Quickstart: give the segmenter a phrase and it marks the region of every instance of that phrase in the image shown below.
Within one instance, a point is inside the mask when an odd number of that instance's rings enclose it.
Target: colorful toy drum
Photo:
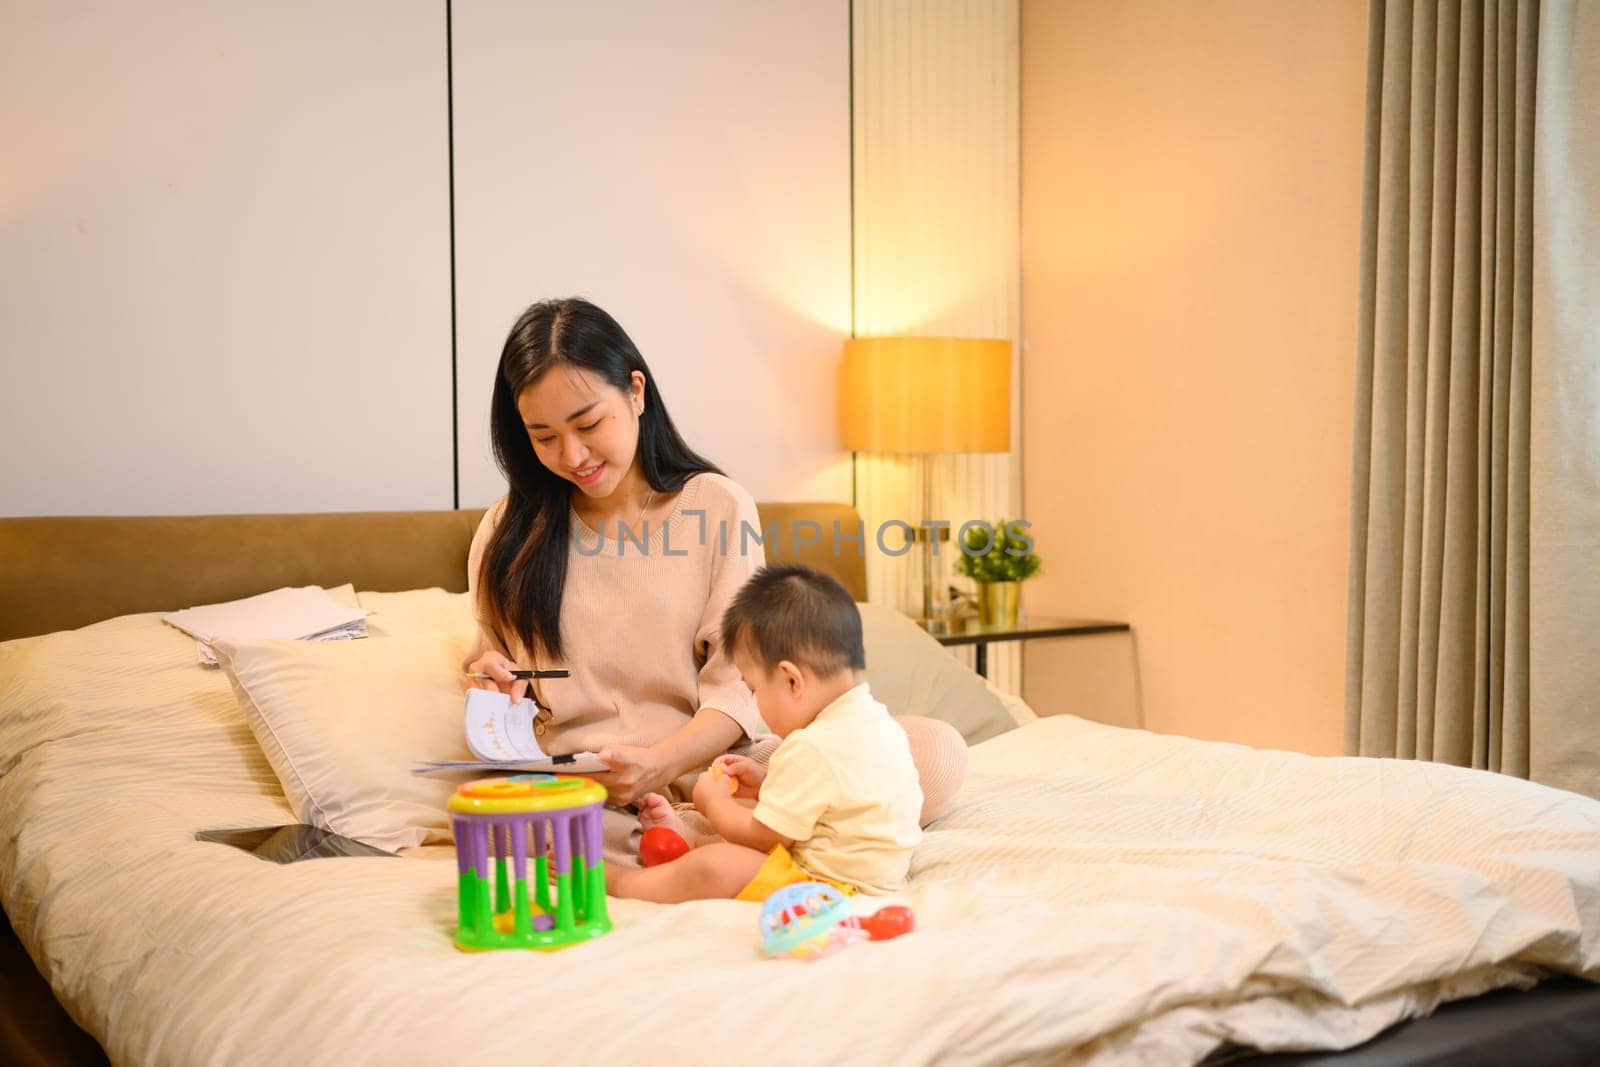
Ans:
[[[607,795],[603,787],[583,777],[531,774],[467,782],[449,800],[458,861],[459,920],[454,945],[468,951],[506,948],[557,949],[600,936],[613,928],[607,912],[602,851],[602,807]],[[493,844],[493,895],[490,888],[490,840]],[[554,887],[549,875],[554,862]]]

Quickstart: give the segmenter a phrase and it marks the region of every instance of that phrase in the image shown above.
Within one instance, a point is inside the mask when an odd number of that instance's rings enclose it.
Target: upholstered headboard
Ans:
[[[239,598],[286,585],[352,585],[361,590],[388,591],[433,587],[465,591],[467,552],[482,509],[456,511],[157,517],[0,518],[0,640],[77,627],[123,614],[166,610]],[[777,524],[778,538],[765,544],[768,561],[800,562],[836,576],[857,600],[866,600],[865,565],[857,542],[843,542],[843,551],[835,554],[834,525],[853,533],[860,518],[855,509],[842,503],[759,503],[762,528]],[[822,531],[817,544],[794,545],[815,535],[808,521]]]

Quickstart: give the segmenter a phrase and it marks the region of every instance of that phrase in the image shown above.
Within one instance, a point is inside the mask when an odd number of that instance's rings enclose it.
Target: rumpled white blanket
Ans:
[[[1447,999],[1534,981],[1544,967],[1600,978],[1600,802],[1499,776],[1421,763],[1311,758],[1105,727],[1071,717],[1046,718],[975,747],[969,783],[917,851],[910,890],[894,899],[916,909],[917,933],[809,964],[758,959],[755,905],[719,900],[669,907],[614,900],[615,933],[567,952],[462,954],[451,947],[456,872],[450,849],[427,849],[407,858],[316,860],[280,867],[226,846],[193,841],[195,830],[294,821],[221,676],[194,667],[191,643],[150,616],[134,616],[78,632],[0,645],[0,893],[21,937],[75,1017],[106,1046],[114,1062],[133,1064],[418,1064],[556,1057],[584,1062],[934,1063],[1195,1062],[1227,1041],[1273,1049],[1347,1046]]]

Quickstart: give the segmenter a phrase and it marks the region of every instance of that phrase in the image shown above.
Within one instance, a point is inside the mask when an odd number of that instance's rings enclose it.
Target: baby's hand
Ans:
[[[758,798],[760,787],[767,773],[767,767],[745,756],[737,755],[724,755],[713,762],[713,768],[720,768],[728,777],[736,780],[737,786],[732,795],[751,799]]]
[[[699,775],[695,782],[692,793],[692,800],[697,810],[709,819],[712,811],[719,805],[730,803],[730,797],[726,784],[726,779],[708,772]]]

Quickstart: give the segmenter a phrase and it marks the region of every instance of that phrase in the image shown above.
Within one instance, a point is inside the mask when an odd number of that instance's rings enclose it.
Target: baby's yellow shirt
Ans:
[[[832,880],[850,883],[869,893],[890,893],[904,886],[912,851],[922,838],[919,817],[923,797],[905,732],[863,683],[844,693],[820,711],[812,723],[786,737],[771,758],[753,816],[765,826],[795,842],[791,854],[808,872]]]

